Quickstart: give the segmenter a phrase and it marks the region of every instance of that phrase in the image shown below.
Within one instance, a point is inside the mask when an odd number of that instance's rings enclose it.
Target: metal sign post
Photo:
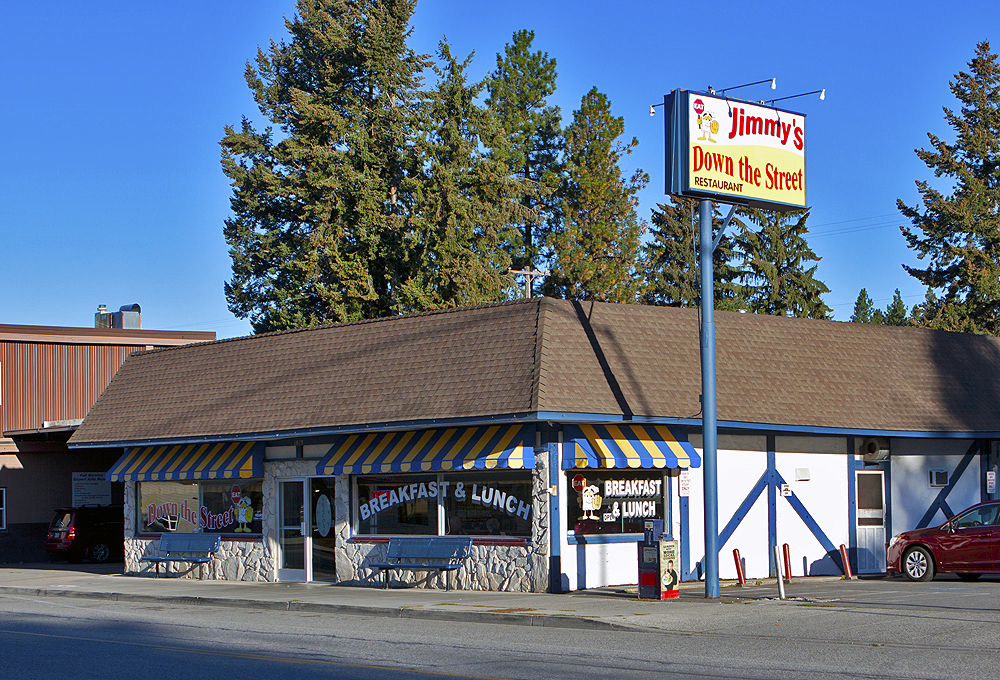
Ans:
[[[700,235],[699,240],[701,287],[701,319],[700,338],[701,360],[704,497],[705,564],[705,598],[719,598],[718,526],[716,383],[716,373],[714,307],[712,201],[700,200],[699,205]]]

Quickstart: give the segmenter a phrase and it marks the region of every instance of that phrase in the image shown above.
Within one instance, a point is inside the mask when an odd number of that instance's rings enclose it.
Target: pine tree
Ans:
[[[947,196],[924,181],[915,182],[923,202],[923,211],[897,200],[898,209],[912,222],[912,227],[903,227],[902,231],[909,247],[915,250],[919,258],[929,260],[926,269],[905,267],[909,273],[928,287],[928,298],[914,315],[914,323],[933,328],[1000,335],[1000,169],[1000,67],[987,42],[980,42],[969,66],[970,72],[960,72],[949,86],[961,105],[958,113],[945,107],[943,116],[955,133],[955,142],[950,144],[929,132],[930,150],[920,149],[915,152],[936,177],[948,178],[953,186]],[[941,296],[931,294],[940,290]]]
[[[526,185],[524,192],[519,198],[523,216],[517,223],[522,233],[522,240],[511,252],[515,268],[521,269],[540,265],[540,255],[549,233],[559,221],[559,198],[557,194],[561,173],[560,161],[562,148],[561,119],[559,108],[548,104],[548,98],[554,94],[556,87],[556,61],[541,51],[531,51],[534,35],[532,31],[523,30],[513,33],[512,42],[505,46],[503,55],[497,54],[497,67],[488,77],[486,106],[499,120],[509,142],[491,149],[495,158],[510,167]]]
[[[544,284],[548,294],[569,299],[620,302],[637,302],[641,292],[643,263],[640,241],[645,225],[638,218],[636,193],[648,184],[648,176],[640,170],[627,180],[622,174],[621,161],[639,143],[633,138],[627,145],[617,140],[624,134],[624,118],[612,116],[610,101],[594,87],[584,98],[566,132],[566,155],[567,173],[562,210],[564,218],[560,227],[549,235],[548,243],[554,254],[550,275]]]
[[[245,77],[262,114],[279,130],[256,131],[245,117],[239,131],[228,125],[221,143],[223,169],[233,185],[232,215],[223,230],[233,259],[233,279],[224,286],[230,309],[240,318],[250,318],[255,332],[382,316],[401,310],[397,292],[413,274],[413,263],[405,243],[412,228],[411,209],[420,160],[413,142],[412,111],[418,104],[418,84],[425,61],[406,46],[415,0],[299,0],[295,17],[285,22],[292,39],[257,51],[256,66],[248,62]]]
[[[652,212],[650,233],[652,237],[644,247],[647,265],[645,292],[643,298],[644,304],[684,307],[698,306],[700,298],[700,262],[697,247],[698,215],[698,200],[670,196],[671,204],[660,204]],[[737,309],[746,305],[736,281],[740,275],[740,270],[730,264],[734,257],[731,233],[738,225],[735,218],[713,254],[714,266],[714,296],[716,309]],[[721,228],[722,218],[713,203],[713,234]]]
[[[873,303],[865,288],[862,288],[856,301],[854,306],[854,310],[850,321],[856,323],[871,323],[874,309]]]
[[[511,264],[509,252],[520,240],[520,233],[512,224],[520,217],[518,199],[529,191],[500,159],[486,154],[485,148],[503,148],[507,138],[493,115],[477,103],[486,82],[467,83],[466,71],[473,55],[460,62],[452,54],[446,40],[439,44],[436,87],[428,94],[422,121],[425,171],[418,195],[416,208],[420,226],[407,241],[407,248],[419,262],[418,273],[401,288],[404,309],[412,311],[504,300],[515,284],[509,270]]]
[[[902,299],[899,289],[896,289],[892,300],[885,313],[885,325],[904,326],[909,325],[910,321],[905,304]]]
[[[741,211],[757,228],[744,225],[733,240],[743,260],[742,265],[745,296],[751,310],[756,313],[814,318],[828,318],[830,308],[823,302],[821,295],[830,291],[826,285],[815,278],[817,266],[806,268],[809,262],[818,262],[820,258],[813,253],[806,241],[808,211],[795,211],[783,213],[746,208]]]

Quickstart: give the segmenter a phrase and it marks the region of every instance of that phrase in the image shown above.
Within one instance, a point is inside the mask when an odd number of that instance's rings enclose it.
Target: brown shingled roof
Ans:
[[[537,413],[599,414],[616,420],[624,415],[699,419],[700,370],[697,310],[537,299],[242,338],[135,354],[126,361],[70,442],[75,445],[256,435],[271,437],[348,426],[521,416]],[[717,312],[718,421],[857,430],[1000,432],[1000,339],[917,329]]]

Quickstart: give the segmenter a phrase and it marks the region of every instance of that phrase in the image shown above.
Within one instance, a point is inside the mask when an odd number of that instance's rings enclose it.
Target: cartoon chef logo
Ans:
[[[582,499],[582,508],[585,514],[579,519],[588,519],[595,520],[600,519],[593,513],[601,509],[603,502],[602,496],[598,494],[599,488],[595,485],[589,485],[584,487],[581,493]]]
[[[705,105],[702,99],[696,99],[693,104],[693,108],[696,114],[700,116],[704,113],[705,109]]]
[[[702,136],[697,140],[716,143],[716,140],[712,138],[712,135],[717,134],[719,130],[719,123],[714,118],[710,112],[705,111],[698,114],[697,121],[698,128],[701,130]]]
[[[236,507],[236,519],[240,526],[233,531],[238,532],[243,532],[250,533],[252,530],[248,525],[252,523],[254,514],[249,497],[243,495]]]

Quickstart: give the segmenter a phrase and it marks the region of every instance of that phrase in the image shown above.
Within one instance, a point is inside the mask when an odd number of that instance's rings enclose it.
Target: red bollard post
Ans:
[[[848,554],[846,546],[842,543],[839,548],[843,563],[844,567],[844,579],[853,579],[853,576],[850,563],[848,558]]]
[[[734,549],[733,552],[739,585],[744,586],[746,585],[746,579],[741,559],[740,554],[738,549]]]
[[[791,570],[790,552],[789,543],[785,543],[783,546],[783,555],[785,570],[785,574],[784,574],[786,583],[790,583],[791,579],[792,579]]]

